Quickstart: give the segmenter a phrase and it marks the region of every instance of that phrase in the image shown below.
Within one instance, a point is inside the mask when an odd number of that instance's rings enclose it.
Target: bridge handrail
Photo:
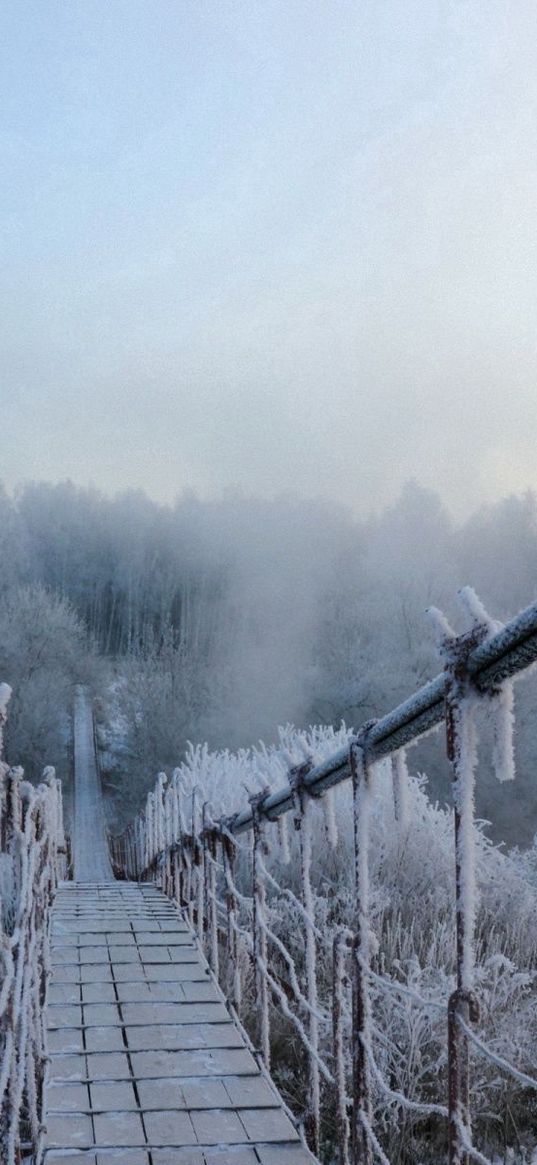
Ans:
[[[504,681],[515,676],[537,661],[537,602],[530,605],[484,642],[477,645],[467,659],[468,673],[479,690],[485,693]],[[367,739],[368,759],[373,763],[390,755],[426,734],[443,721],[447,682],[446,675],[443,671],[370,727]],[[320,764],[314,766],[304,778],[304,788],[311,796],[317,796],[339,783],[350,778],[349,754],[347,748],[342,748]],[[262,815],[273,821],[293,808],[293,790],[289,784],[269,794],[261,808]],[[252,812],[248,806],[230,821],[230,828],[234,836],[250,830],[253,824]]]
[[[501,779],[513,777],[511,680],[537,661],[537,602],[502,627],[492,621],[470,587],[459,593],[471,626],[465,634],[456,637],[440,612],[433,612],[444,671],[380,720],[365,723],[350,743],[319,764],[306,763],[291,769],[284,787],[250,796],[248,808],[214,821],[199,789],[189,790],[186,800],[178,771],[170,782],[160,773],[142,812],[122,836],[110,840],[116,869],[129,877],[153,878],[182,907],[197,930],[213,972],[220,974],[237,1011],[241,1002],[239,942],[250,957],[254,971],[258,1049],[267,1066],[270,1062],[269,998],[285,1013],[298,1033],[309,1060],[309,1102],[306,1121],[311,1148],[318,1152],[321,1108],[321,1077],[334,1089],[340,1165],[354,1161],[371,1165],[375,1156],[384,1160],[372,1123],[372,1085],[411,1111],[448,1116],[449,1165],[469,1165],[470,1160],[487,1161],[472,1143],[469,1080],[470,1026],[478,1017],[474,970],[475,878],[474,786],[477,755],[472,720],[479,702],[495,698],[501,741],[497,756]],[[405,746],[444,722],[448,749],[453,778],[456,870],[456,983],[448,1004],[448,1092],[446,1106],[412,1102],[390,1090],[377,1067],[372,1048],[371,998],[373,986],[388,991],[400,985],[373,971],[369,916],[369,820],[374,790],[374,765],[391,756],[396,819],[402,816],[406,775]],[[318,999],[317,954],[324,940],[315,923],[311,877],[312,840],[308,809],[314,799],[324,797],[334,785],[352,778],[355,852],[355,919],[352,933],[343,928],[334,945],[332,989],[333,1050],[330,1065],[320,1053],[319,1027],[326,1019]],[[264,862],[267,824],[281,821],[292,811],[299,840],[301,892],[283,891],[298,907],[303,932],[304,958],[302,984],[267,919],[267,890],[277,885]],[[251,897],[245,898],[234,876],[240,834],[252,832],[250,861]],[[344,981],[349,975],[352,982],[351,1062],[353,1102],[349,1108],[345,1063]],[[226,967],[221,968],[222,919],[225,923]],[[520,1071],[517,1077],[536,1089],[537,1082]],[[431,1007],[433,1002],[415,999],[414,1003]],[[500,1059],[490,1052],[488,1057],[499,1067]],[[487,1054],[486,1046],[478,1040],[480,1054]],[[279,959],[283,980],[274,968]],[[269,968],[269,947],[274,960]]]
[[[43,771],[43,783],[36,787],[24,780],[23,768],[11,768],[3,762],[0,745],[0,1107],[0,1159],[4,1165],[18,1165],[23,1152],[31,1151],[34,1162],[38,1165],[43,1155],[45,1124],[44,1101],[44,1073],[47,1053],[44,1008],[46,988],[50,970],[48,929],[50,906],[58,881],[66,875],[66,845],[63,826],[61,783],[50,766]],[[0,685],[0,743],[6,719],[6,685]]]

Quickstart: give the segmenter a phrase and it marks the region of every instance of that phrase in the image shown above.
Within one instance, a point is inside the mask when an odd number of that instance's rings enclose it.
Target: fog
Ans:
[[[111,781],[130,779],[134,798],[158,768],[174,764],[189,738],[231,748],[273,737],[282,722],[358,723],[389,708],[438,668],[423,611],[431,601],[451,611],[457,586],[472,583],[497,617],[507,617],[535,596],[535,422],[537,11],[529,0],[364,3],[192,2],[9,0],[2,9],[0,154],[3,166],[0,372],[2,514],[2,673],[18,690],[9,731],[30,766],[56,758],[66,771],[68,693],[82,677],[103,697],[103,732],[109,739]],[[441,768],[427,749],[422,758],[435,788],[443,790]],[[55,677],[59,714],[43,666]],[[41,611],[43,644],[31,618]]]
[[[467,585],[500,624],[537,599],[537,2],[531,0],[4,0],[0,4],[0,736],[0,944],[7,973],[0,1022],[0,1142],[14,1163],[19,1139],[49,1145],[222,1139],[237,1157],[306,1160],[297,1135],[324,1161],[357,1156],[412,1165],[449,1158],[537,1165],[536,1105],[537,989],[537,669],[528,668],[515,684],[514,782],[510,682],[476,700],[461,679],[450,723],[453,764],[448,764],[444,724],[377,766],[353,747],[353,777],[311,802],[300,785],[304,765],[344,756],[362,726],[390,712],[445,667],[426,608],[440,608],[458,635],[469,627],[456,592]],[[245,1033],[272,1075],[294,1124],[241,1083],[158,1092],[181,1112],[96,1114],[55,1086],[42,1112],[47,1023],[43,1010],[50,905],[56,1001],[71,998],[72,960],[93,960],[92,948],[65,946],[94,910],[115,914],[109,891],[83,882],[53,904],[57,875],[81,875],[76,845],[86,826],[83,766],[74,786],[73,696],[83,689],[85,746],[94,742],[103,797],[115,877],[130,879],[120,898],[137,942],[134,877],[146,884],[139,917],[182,917],[181,946],[140,947],[148,978],[138,993],[131,947],[100,947],[86,978],[112,974],[129,999],[148,997],[136,1031],[122,1027],[124,1045],[152,1051],[129,1057],[130,1073],[230,1072],[246,1053],[232,1050]],[[61,1004],[49,1040],[56,1079],[64,1072],[62,1049],[111,1050],[121,1036],[84,1005],[82,1032]],[[254,800],[250,835],[231,838],[248,798],[290,784],[295,793],[276,826]],[[195,947],[245,1027],[234,1033],[196,979]],[[33,800],[27,784],[52,780],[51,765],[63,784],[67,845],[59,828],[55,784]],[[92,1080],[115,1071],[121,1057],[95,1054],[84,1060]],[[112,1087],[110,1107],[128,1108],[128,1086]],[[113,992],[98,982],[80,990],[84,1000]],[[199,1146],[199,1158],[224,1161],[225,1149]]]
[[[7,0],[2,7],[0,132],[2,224],[0,386],[3,438],[0,473],[10,487],[23,479],[71,480],[107,490],[142,488],[157,500],[170,502],[187,487],[208,499],[228,487],[267,498],[287,489],[349,505],[361,517],[392,503],[409,477],[440,491],[452,513],[464,518],[480,504],[537,485],[533,444],[537,408],[534,327],[536,309],[535,238],[537,90],[537,12],[530,0],[348,2],[268,3],[119,0],[73,4],[57,0]]]
[[[110,497],[69,484],[30,484],[13,495],[1,494],[0,615],[0,677],[15,689],[8,732],[8,748],[35,778],[44,763],[54,763],[65,778],[69,775],[69,718],[73,683],[85,680],[98,698],[103,765],[120,816],[131,813],[159,769],[170,769],[182,759],[188,741],[208,743],[211,748],[244,748],[261,738],[268,745],[286,723],[360,726],[366,719],[383,714],[438,672],[441,666],[425,612],[429,604],[439,605],[462,630],[456,588],[472,583],[495,618],[508,619],[537,596],[537,502],[534,494],[515,495],[478,510],[464,522],[454,522],[438,494],[410,481],[394,504],[366,522],[334,504],[306,501],[288,493],[272,501],[229,494],[207,502],[190,493],[171,506],[158,505],[139,492]],[[537,831],[533,785],[537,747],[532,712],[534,684],[531,678],[518,684],[518,776],[515,802],[509,785],[497,785],[486,759],[478,779],[478,808],[497,836],[527,843]],[[426,771],[432,796],[451,799],[441,738],[412,750],[413,769]]]

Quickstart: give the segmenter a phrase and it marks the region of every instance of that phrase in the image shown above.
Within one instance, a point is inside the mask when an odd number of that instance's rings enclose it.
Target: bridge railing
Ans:
[[[169,780],[161,773],[141,813],[121,837],[111,839],[113,861],[120,876],[155,880],[179,905],[198,934],[210,965],[240,1019],[253,1000],[255,1011],[254,1045],[268,1068],[271,1062],[271,1035],[283,1015],[305,1059],[308,1097],[302,1108],[304,1133],[314,1153],[319,1153],[323,1120],[328,1116],[341,1165],[390,1165],[381,1143],[383,1130],[375,1126],[373,1097],[379,1093],[415,1120],[429,1122],[435,1138],[443,1135],[450,1165],[491,1164],[473,1142],[471,1102],[471,1046],[525,1088],[537,1090],[537,1081],[493,1052],[474,1031],[479,1015],[475,967],[476,895],[476,841],[474,794],[477,748],[475,717],[480,703],[494,709],[495,734],[494,763],[500,780],[514,777],[512,679],[537,660],[537,603],[503,627],[490,619],[472,590],[460,592],[470,629],[457,637],[439,611],[431,611],[444,668],[439,676],[382,719],[368,722],[333,756],[317,765],[308,760],[292,766],[284,787],[251,794],[247,808],[215,820],[200,788],[186,788],[181,769]],[[446,1004],[423,998],[398,979],[395,971],[377,965],[370,913],[370,823],[375,810],[379,767],[388,764],[393,788],[395,822],[411,843],[414,822],[408,814],[405,746],[445,722],[447,753],[451,768],[454,810],[454,921],[455,975]],[[376,1059],[373,1005],[384,993],[401,998],[406,1005],[444,1013],[446,1028],[445,1102],[405,1097],[385,1077]],[[354,854],[354,893],[350,919],[331,929],[329,951],[326,928],[318,916],[312,882],[312,805],[324,804],[328,842],[334,840],[335,823],[331,801],[331,787],[345,781],[351,783]],[[282,886],[266,859],[271,844],[286,862],[286,814],[293,816],[299,875],[294,886]],[[291,911],[296,932],[290,936],[277,925],[278,903],[285,902]]]
[[[44,1137],[44,1075],[47,1051],[44,1006],[47,982],[50,971],[49,946],[49,910],[56,885],[66,872],[66,846],[63,825],[61,784],[52,768],[45,768],[42,783],[37,788],[25,780],[22,768],[11,768],[3,762],[2,736],[6,720],[10,689],[4,683],[0,688],[0,1159],[3,1165],[18,1165],[22,1158],[29,1158],[38,1165],[42,1157]]]

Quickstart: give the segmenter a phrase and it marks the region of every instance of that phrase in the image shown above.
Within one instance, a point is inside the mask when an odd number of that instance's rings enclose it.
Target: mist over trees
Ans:
[[[454,598],[457,587],[470,582],[496,618],[507,618],[535,598],[537,586],[537,503],[533,494],[507,498],[455,524],[437,495],[410,482],[394,506],[364,521],[335,505],[285,495],[270,501],[231,495],[207,502],[186,494],[172,506],[161,506],[137,491],[110,498],[69,483],[24,485],[12,496],[0,492],[0,676],[15,688],[7,740],[8,757],[24,764],[32,778],[43,763],[55,763],[64,779],[69,773],[69,713],[72,683],[83,678],[100,698],[100,738],[116,815],[131,814],[158,770],[178,764],[188,741],[207,741],[212,748],[241,748],[259,739],[274,740],[279,723],[353,725],[383,713],[438,671],[439,666],[424,610],[433,602],[457,619]],[[532,678],[518,684],[518,771],[516,792],[496,785],[484,764],[478,777],[478,811],[491,820],[494,836],[529,843],[537,829],[534,789],[537,743],[532,710]],[[427,740],[410,754],[414,767],[427,772],[431,793],[443,801],[449,794],[442,744]]]

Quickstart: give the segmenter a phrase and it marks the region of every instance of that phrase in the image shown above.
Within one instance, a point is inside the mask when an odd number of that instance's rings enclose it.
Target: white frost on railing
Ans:
[[[477,849],[474,796],[477,756],[477,715],[494,718],[496,775],[503,780],[514,777],[512,683],[509,678],[482,692],[467,661],[478,651],[486,658],[489,639],[500,630],[469,587],[458,595],[470,629],[458,637],[440,611],[430,611],[446,672],[381,722],[385,733],[387,724],[420,715],[428,700],[445,698],[448,753],[452,768],[456,829],[457,964],[455,977],[447,971],[433,999],[416,990],[396,960],[388,969],[379,961],[370,890],[373,838],[382,855],[385,842],[376,820],[377,806],[387,787],[392,799],[390,824],[394,862],[405,861],[421,823],[416,812],[416,780],[412,786],[400,733],[388,759],[374,762],[367,750],[378,738],[378,724],[371,722],[355,737],[343,727],[340,733],[317,729],[296,733],[287,727],[274,747],[211,754],[206,747],[192,748],[168,785],[162,773],[131,831],[112,841],[116,866],[129,876],[153,878],[184,910],[236,1010],[244,1015],[253,1002],[257,1004],[257,1046],[268,1067],[270,1060],[270,1023],[286,1016],[306,1055],[309,1095],[301,1117],[310,1146],[318,1149],[324,1087],[324,1109],[335,1122],[339,1161],[349,1165],[351,1140],[361,1163],[389,1162],[381,1143],[383,1105],[400,1114],[445,1121],[448,1107],[416,1089],[410,1096],[391,1081],[396,1047],[390,1047],[376,1023],[372,1008],[390,1007],[406,1020],[408,1011],[420,1011],[424,1023],[444,1033],[446,1011],[450,1026],[449,1067],[445,1039],[436,1067],[435,1086],[443,1072],[449,1097],[449,1160],[454,1165],[488,1159],[473,1145],[467,1084],[468,1040],[493,1064],[530,1089],[534,1081],[474,1036],[467,1018],[475,1022],[475,937],[478,903],[476,860],[486,849]],[[353,774],[354,806],[347,805],[347,820],[354,825],[354,884],[346,915],[328,919],[335,904],[327,871],[325,900],[312,880],[312,824],[321,821],[315,838],[350,864],[347,835],[336,818],[333,789],[312,797],[311,769],[346,764],[341,780]],[[248,826],[244,810],[234,814],[225,796],[240,787],[259,790],[250,796],[250,843],[236,835]],[[292,854],[288,886],[282,886],[277,869],[288,866]],[[218,811],[228,815],[214,819],[207,806],[218,795]],[[295,832],[290,843],[286,814],[290,809]],[[434,867],[435,853],[426,860]]]
[[[44,1131],[43,1085],[46,1054],[46,1032],[44,1020],[45,989],[50,970],[48,928],[50,903],[59,879],[65,877],[65,840],[63,828],[61,785],[52,767],[44,769],[43,782],[36,788],[23,779],[23,769],[9,769],[3,762],[0,777],[0,855],[2,878],[2,898],[0,905],[0,1156],[3,1165],[19,1165],[21,1141],[32,1144],[36,1165],[42,1158]],[[0,685],[0,725],[4,726],[9,692],[7,685]]]

